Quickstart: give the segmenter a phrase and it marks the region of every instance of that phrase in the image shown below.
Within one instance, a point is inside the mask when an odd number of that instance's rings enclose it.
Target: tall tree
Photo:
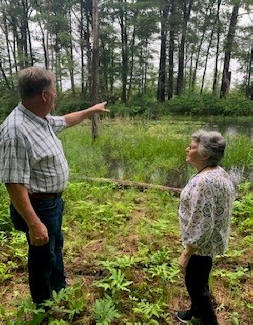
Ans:
[[[165,88],[166,68],[166,57],[167,37],[167,32],[168,28],[167,27],[168,21],[169,5],[168,0],[163,0],[160,12],[161,20],[161,42],[160,53],[159,74],[158,80],[157,95],[157,100],[161,102],[165,102]]]
[[[173,97],[174,87],[174,50],[175,46],[174,43],[175,39],[176,19],[176,7],[175,0],[171,0],[170,10],[169,25],[170,32],[169,35],[169,54],[168,81],[168,100],[169,100]]]
[[[99,66],[99,25],[98,19],[99,21],[98,4],[98,0],[92,0],[92,17],[93,35],[93,39],[92,60],[92,101],[93,105],[97,103],[98,99],[99,89],[99,70],[98,72]],[[92,137],[94,141],[98,136],[99,120],[99,116],[95,113],[92,117]]]
[[[206,37],[206,32],[210,23],[210,18],[212,15],[212,9],[214,2],[214,0],[209,0],[206,5],[204,9],[204,16],[202,26],[200,26],[201,34],[200,40],[199,40],[197,48],[197,54],[195,63],[195,67],[193,71],[192,82],[192,87],[194,90],[196,80],[197,72],[199,65],[200,55],[203,44]],[[198,24],[199,26],[199,21]]]
[[[121,101],[124,103],[128,102],[127,101],[127,87],[128,67],[129,69],[128,62],[129,55],[128,44],[128,37],[127,30],[128,26],[127,7],[127,0],[122,0],[120,6],[118,7],[119,11],[119,18],[118,16],[120,26],[121,34],[122,55],[122,84]]]
[[[220,9],[222,1],[223,0],[218,0],[217,6],[216,17],[217,35],[216,51],[215,60],[215,66],[214,71],[213,84],[212,88],[214,93],[215,93],[217,89],[218,77],[218,65],[220,50],[220,38],[221,30],[220,13]]]
[[[193,1],[194,0],[183,0],[183,9],[182,7],[183,15],[183,21],[182,26],[181,39],[179,47],[178,68],[177,86],[176,90],[176,94],[179,95],[183,92],[184,82],[184,65],[185,49],[186,35],[187,27],[190,17]]]
[[[233,44],[235,34],[236,24],[237,26],[238,13],[240,5],[240,1],[233,6],[233,7],[227,36],[225,42],[225,47],[224,45],[225,50],[224,67],[223,66],[222,82],[220,92],[220,96],[221,98],[226,96],[229,90],[230,83],[231,79],[231,73],[229,70],[231,55]]]

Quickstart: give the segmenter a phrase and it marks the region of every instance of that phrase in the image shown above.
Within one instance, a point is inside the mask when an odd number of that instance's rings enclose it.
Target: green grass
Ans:
[[[165,119],[160,121],[134,120],[127,119],[123,120],[104,120],[101,126],[100,136],[96,142],[92,143],[90,132],[90,124],[86,124],[73,128],[65,130],[61,136],[66,155],[71,169],[72,174],[83,175],[97,177],[108,177],[125,179],[165,185],[174,185],[183,186],[192,171],[185,163],[185,149],[188,145],[192,132],[204,127],[204,122],[196,121],[177,121]],[[253,145],[247,136],[231,136],[226,139],[228,143],[225,156],[222,164],[227,169],[234,167],[243,168],[249,170],[252,159]]]

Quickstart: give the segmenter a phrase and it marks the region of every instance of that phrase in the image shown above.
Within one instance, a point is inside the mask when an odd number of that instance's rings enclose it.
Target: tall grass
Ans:
[[[95,143],[92,143],[90,131],[90,127],[88,123],[74,128],[68,129],[62,133],[62,139],[66,154],[71,170],[72,174],[83,175],[97,177],[112,177],[168,185],[184,185],[186,179],[192,171],[187,166],[185,162],[185,149],[188,145],[191,133],[203,126],[198,121],[194,122],[171,121],[167,120],[160,121],[134,120],[125,119],[123,120],[104,120],[101,129],[100,136]],[[242,168],[249,169],[253,147],[249,139],[245,136],[232,137],[228,138],[228,144],[223,164],[228,169],[235,166]]]

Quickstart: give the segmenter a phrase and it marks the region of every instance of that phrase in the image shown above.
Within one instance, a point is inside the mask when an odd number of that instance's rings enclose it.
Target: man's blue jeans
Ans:
[[[59,291],[66,286],[62,253],[63,243],[63,237],[61,229],[62,224],[63,202],[61,198],[55,198],[57,199],[40,200],[31,199],[32,205],[36,213],[47,228],[49,235],[49,243],[42,246],[35,246],[31,245],[27,226],[23,218],[17,212],[11,203],[10,210],[11,218],[16,229],[24,231],[26,234],[29,246],[28,259],[29,283],[32,299],[35,303],[40,304],[51,297],[52,290]]]

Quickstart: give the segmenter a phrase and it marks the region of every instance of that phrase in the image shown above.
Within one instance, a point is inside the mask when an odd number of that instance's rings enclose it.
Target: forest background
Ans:
[[[252,110],[252,60],[253,56],[252,39],[252,0],[184,0],[180,1],[170,0],[105,0],[99,2],[99,47],[100,55],[99,68],[100,100],[108,100],[113,114],[126,115],[142,114],[151,117],[172,112],[198,114],[249,115]],[[37,65],[44,66],[55,72],[58,95],[58,113],[63,113],[89,106],[91,102],[92,71],[92,0],[52,0],[48,1],[28,0],[0,0],[0,113],[3,119],[17,103],[16,76],[18,71],[26,66]],[[231,71],[231,59],[236,63],[237,71]]]

